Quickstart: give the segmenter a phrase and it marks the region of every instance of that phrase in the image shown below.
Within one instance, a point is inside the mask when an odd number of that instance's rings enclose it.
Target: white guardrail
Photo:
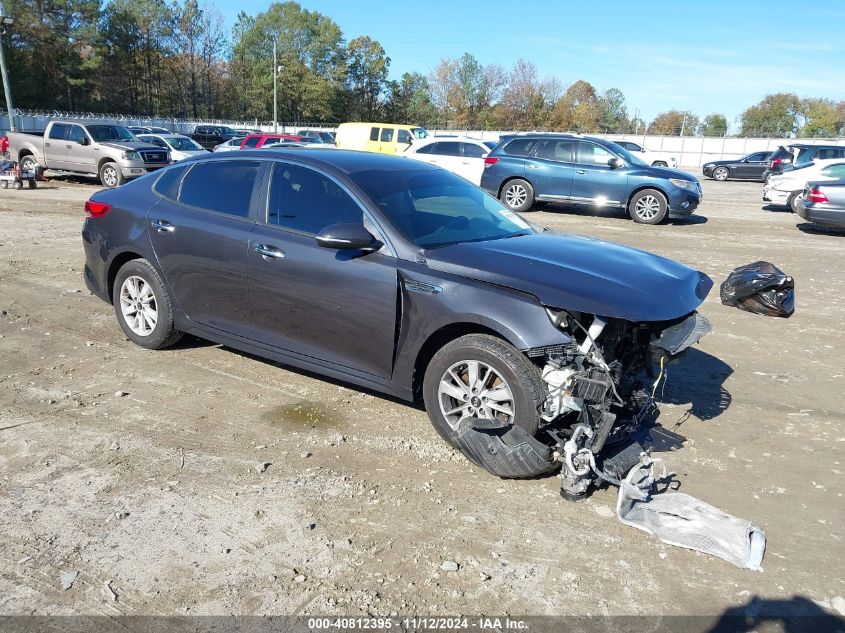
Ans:
[[[774,150],[781,145],[792,143],[805,143],[845,145],[845,138],[817,138],[799,139],[771,137],[752,138],[738,137],[719,137],[627,135],[597,133],[587,135],[614,140],[633,141],[652,151],[665,153],[669,157],[674,157],[678,165],[689,168],[700,167],[708,161],[739,158],[753,152]],[[239,121],[204,119],[200,120],[90,113],[31,111],[17,109],[14,116],[16,129],[20,131],[36,131],[45,129],[48,122],[55,119],[109,123],[127,126],[160,126],[178,133],[191,133],[197,125],[225,125],[235,128],[257,129],[267,132],[275,131],[273,124],[254,121]],[[485,140],[496,140],[508,131],[441,129],[428,129],[432,135],[466,135]],[[293,133],[303,129],[332,131],[336,126],[321,124],[279,122],[277,130],[284,133]],[[0,115],[0,137],[9,129],[8,116],[3,111]]]

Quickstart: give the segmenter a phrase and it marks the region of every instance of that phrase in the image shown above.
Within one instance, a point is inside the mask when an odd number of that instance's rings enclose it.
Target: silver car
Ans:
[[[808,182],[798,203],[796,211],[803,219],[818,225],[831,228],[845,228],[845,177],[836,181],[816,182]]]

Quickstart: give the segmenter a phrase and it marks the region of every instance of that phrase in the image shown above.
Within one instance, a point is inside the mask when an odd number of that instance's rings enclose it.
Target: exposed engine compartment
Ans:
[[[542,376],[548,392],[540,413],[542,421],[539,439],[552,448],[554,460],[561,464],[561,493],[566,498],[582,497],[594,481],[600,478],[616,483],[620,474],[637,463],[642,447],[631,447],[628,438],[645,423],[654,408],[654,397],[668,363],[712,330],[709,322],[697,312],[670,321],[634,323],[620,319],[606,319],[600,316],[549,309],[548,313],[554,324],[572,337],[572,343],[547,350],[543,358]],[[607,470],[603,465],[604,460],[610,460]]]

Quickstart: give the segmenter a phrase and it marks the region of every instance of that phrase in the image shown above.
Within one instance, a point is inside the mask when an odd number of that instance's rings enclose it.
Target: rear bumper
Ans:
[[[835,228],[845,228],[845,209],[834,209],[802,200],[797,206],[797,214],[804,219],[817,225]]]
[[[84,277],[86,286],[92,293],[105,301],[110,302],[109,291],[107,287],[107,264],[100,255],[103,249],[101,237],[92,225],[90,219],[84,222],[82,232],[82,239],[85,256]]]
[[[792,192],[790,191],[782,191],[772,187],[764,186],[763,188],[762,197],[763,201],[772,204],[785,206],[789,197]]]

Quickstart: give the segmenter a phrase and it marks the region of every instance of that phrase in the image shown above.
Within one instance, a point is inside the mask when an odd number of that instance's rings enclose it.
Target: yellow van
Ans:
[[[343,149],[359,150],[389,154],[402,154],[414,141],[428,137],[428,132],[423,128],[415,126],[396,124],[355,122],[339,124],[336,134],[336,147]]]

